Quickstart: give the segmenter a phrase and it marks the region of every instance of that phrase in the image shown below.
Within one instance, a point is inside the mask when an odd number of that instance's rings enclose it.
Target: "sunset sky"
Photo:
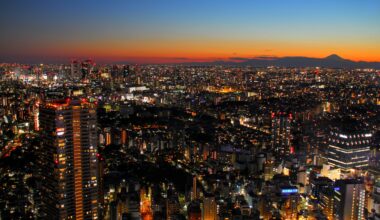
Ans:
[[[14,0],[0,2],[0,61],[21,60],[48,60],[87,57],[105,61],[175,62],[226,59],[237,57],[250,58],[260,56],[295,56],[324,57],[334,53],[347,59],[371,61],[380,61],[380,0],[372,0],[237,0],[115,0],[111,1],[85,0]]]

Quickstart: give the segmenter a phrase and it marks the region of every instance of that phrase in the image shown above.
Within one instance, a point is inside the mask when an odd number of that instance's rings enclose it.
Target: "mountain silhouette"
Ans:
[[[196,65],[227,65],[238,66],[249,65],[257,67],[277,66],[284,67],[315,67],[338,68],[345,68],[349,69],[360,68],[369,68],[380,69],[380,62],[376,62],[354,61],[343,58],[336,54],[332,54],[324,58],[314,58],[298,56],[296,57],[264,57],[248,58],[244,58],[234,57],[227,61],[200,62],[194,62],[189,64]]]
[[[334,54],[332,54],[326,57],[325,58],[325,59],[332,60],[338,60],[336,61],[341,60],[345,60],[343,58],[338,55]]]

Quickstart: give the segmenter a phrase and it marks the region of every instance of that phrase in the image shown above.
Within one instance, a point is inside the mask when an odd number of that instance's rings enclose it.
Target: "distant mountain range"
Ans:
[[[298,57],[267,57],[245,58],[236,57],[226,61],[200,62],[185,63],[183,64],[200,65],[230,65],[237,66],[249,65],[259,67],[273,66],[290,67],[316,67],[341,68],[369,68],[380,69],[380,62],[370,62],[360,61],[358,62],[346,59],[343,58],[335,54],[322,58]]]
[[[248,65],[256,67],[278,66],[281,67],[317,67],[340,68],[354,69],[355,68],[371,68],[380,70],[380,62],[353,61],[351,60],[345,59],[335,54],[333,54],[324,58],[315,58],[299,56],[289,57],[276,57],[264,56],[251,58],[239,57],[231,57],[225,60],[206,61],[200,62],[185,58],[178,58],[180,64],[187,65],[202,66],[215,65],[238,66],[246,66]],[[55,64],[67,63],[69,59],[62,57],[51,58],[47,57],[34,57],[28,58],[6,57],[0,56],[0,62],[20,62],[19,59],[23,60],[23,63],[35,64],[46,63],[57,63]],[[119,61],[113,61],[108,59],[94,58],[98,63],[119,64],[133,64],[138,63],[145,64],[149,64],[149,62],[129,60]],[[178,64],[178,62],[172,63],[168,60],[167,64]],[[160,62],[156,62],[159,63],[164,63]]]

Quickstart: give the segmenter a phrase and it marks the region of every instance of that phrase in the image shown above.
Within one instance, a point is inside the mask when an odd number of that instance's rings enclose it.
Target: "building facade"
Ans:
[[[345,179],[343,180],[338,180],[335,182],[334,193],[334,219],[341,220],[348,220],[365,219],[364,213],[365,205],[365,194],[366,194],[364,185],[363,180],[359,179]]]
[[[344,127],[335,127],[330,131],[328,141],[328,150],[327,154],[328,164],[336,168],[340,168],[343,172],[347,172],[353,169],[364,169],[368,167],[369,163],[370,149],[372,142],[372,134],[368,131],[361,129],[348,129]]]
[[[44,217],[51,219],[97,219],[99,214],[98,211],[98,168],[97,145],[96,109],[94,104],[90,103],[83,99],[72,100],[68,98],[64,100],[48,102],[41,106],[40,111],[40,123],[42,131],[42,156],[41,160],[43,184],[43,209]]]
[[[278,113],[272,113],[271,118],[271,142],[272,148],[277,155],[279,155],[283,156],[288,155],[292,153],[294,153],[294,149],[291,144],[292,144],[292,141],[293,137],[291,132],[292,114],[288,113],[280,112]]]

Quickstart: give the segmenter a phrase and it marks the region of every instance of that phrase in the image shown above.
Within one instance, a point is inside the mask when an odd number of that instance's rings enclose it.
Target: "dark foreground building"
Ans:
[[[40,109],[40,121],[42,132],[42,153],[41,157],[43,185],[42,196],[44,218],[51,219],[98,219],[98,176],[97,169],[98,165],[97,156],[97,145],[96,112],[95,105],[83,99],[76,99],[72,100],[68,98],[64,100],[45,103]]]

